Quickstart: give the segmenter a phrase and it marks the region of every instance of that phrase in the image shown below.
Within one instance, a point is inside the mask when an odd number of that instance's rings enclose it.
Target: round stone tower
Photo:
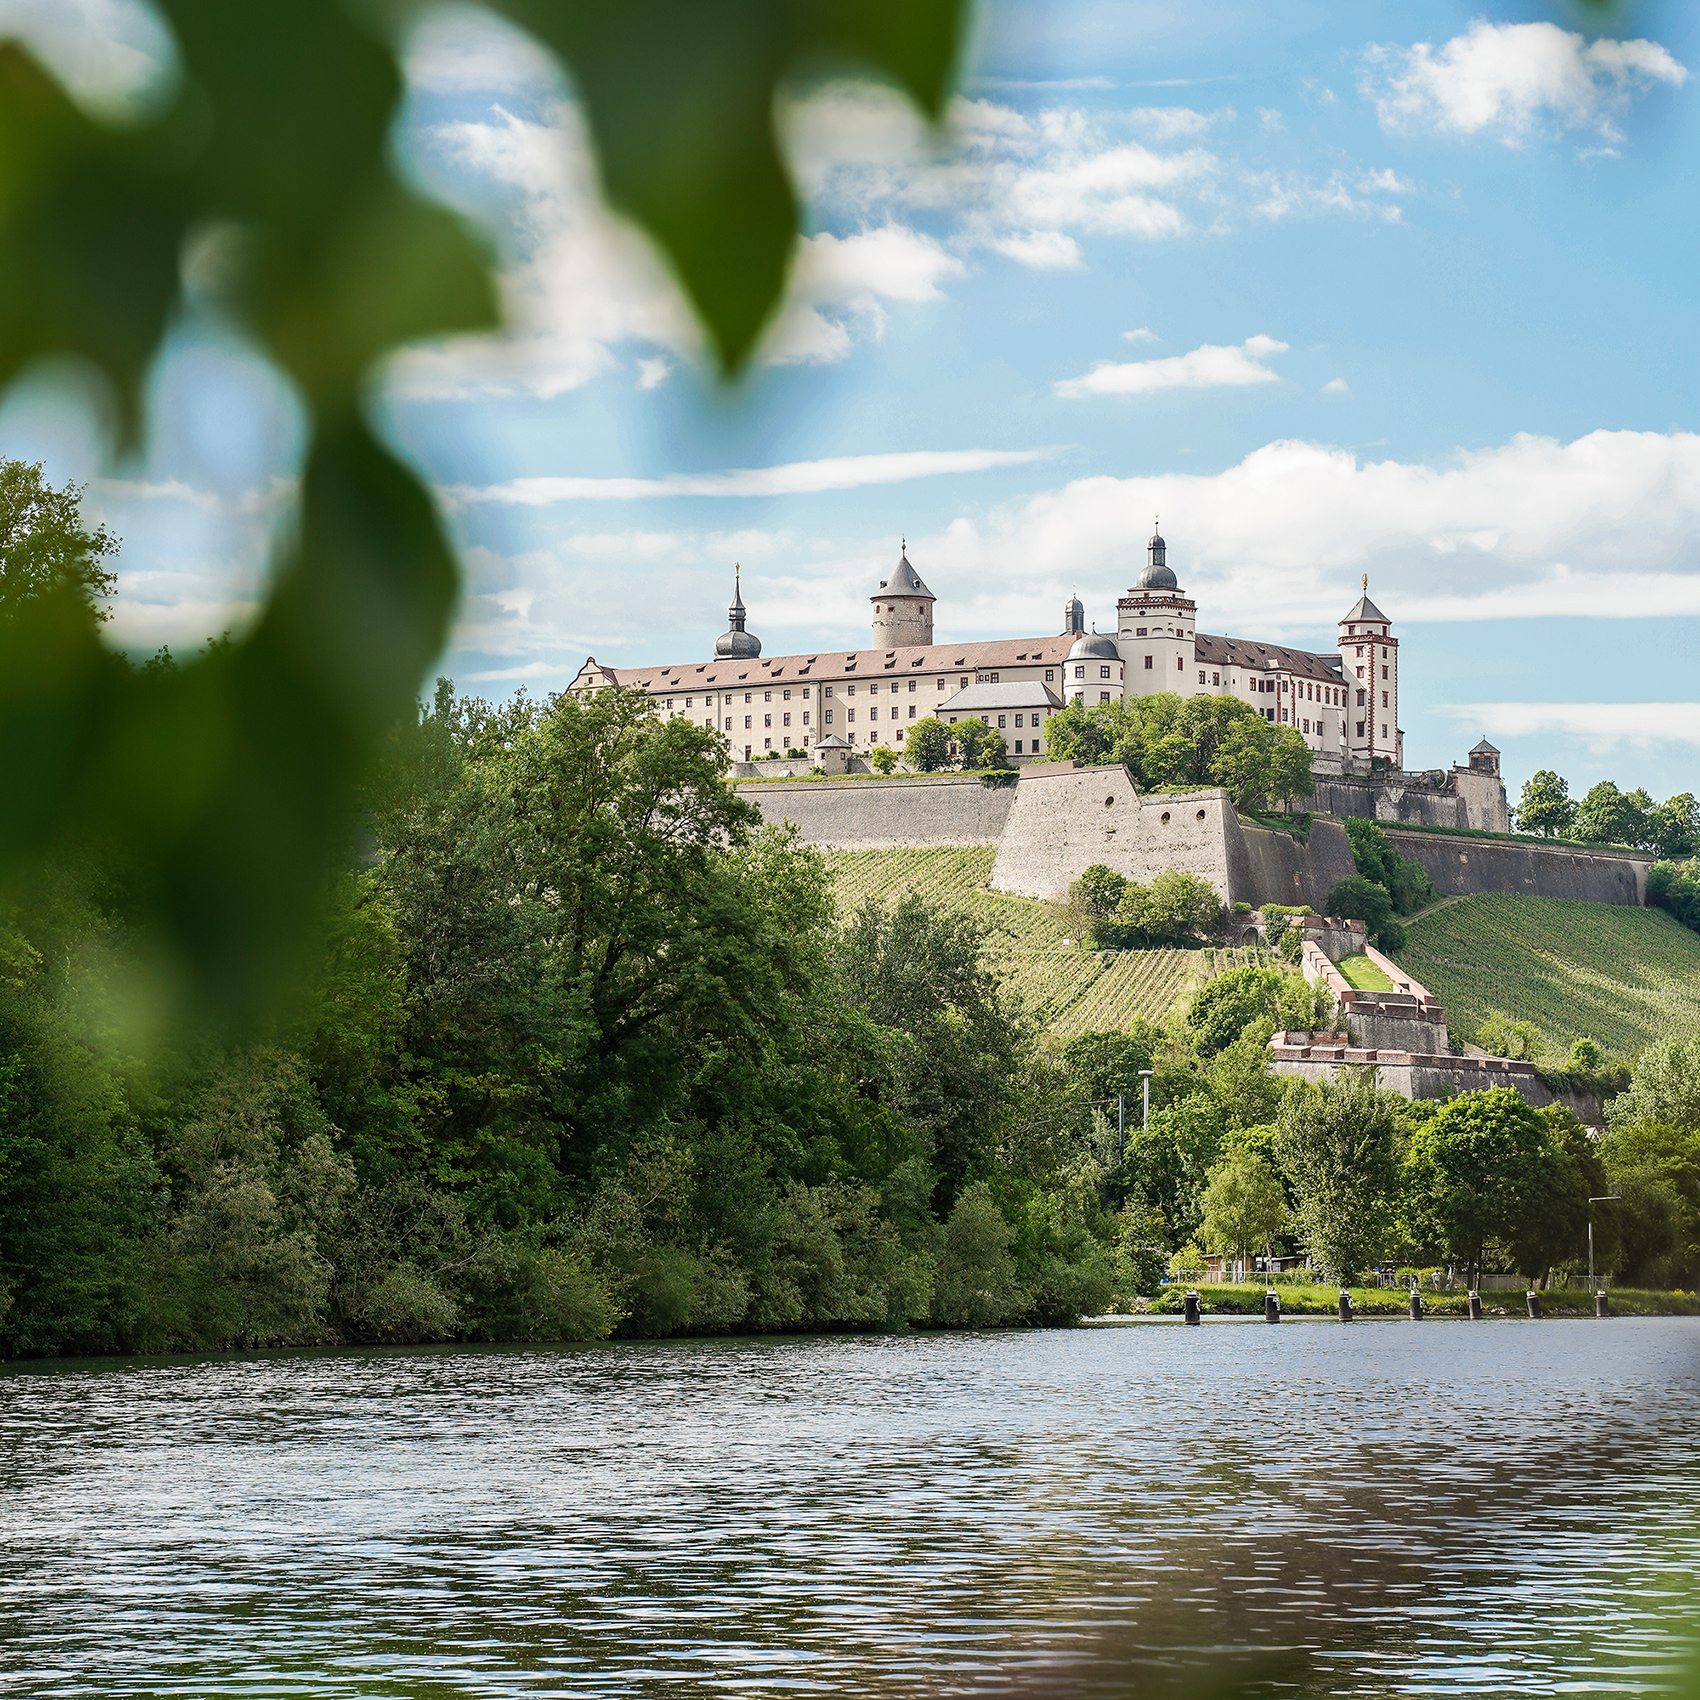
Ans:
[[[933,643],[933,608],[935,599],[906,558],[906,540],[898,565],[888,580],[883,581],[872,597],[873,611],[872,631],[874,647],[886,649],[927,646]]]

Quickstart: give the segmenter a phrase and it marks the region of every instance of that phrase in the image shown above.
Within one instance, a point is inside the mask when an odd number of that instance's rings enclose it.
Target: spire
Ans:
[[[735,589],[733,602],[729,609],[729,616],[733,630],[742,631],[745,625],[746,610],[741,597],[741,564],[735,564]]]
[[[735,583],[734,598],[729,610],[729,630],[715,642],[715,657],[722,659],[753,659],[761,654],[760,640],[746,631],[746,610],[741,597],[741,565],[735,564]]]

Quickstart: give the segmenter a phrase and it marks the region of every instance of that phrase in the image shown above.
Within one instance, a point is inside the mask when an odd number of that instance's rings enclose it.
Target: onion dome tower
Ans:
[[[741,597],[741,565],[735,565],[735,587],[734,598],[729,610],[730,629],[715,641],[714,651],[716,659],[752,659],[760,656],[762,647],[759,639],[745,630],[746,610]]]
[[[883,580],[871,598],[873,606],[872,634],[875,647],[889,650],[904,647],[924,647],[932,644],[934,596],[919,578],[906,556],[905,539],[900,549],[900,561],[888,580]]]
[[[1148,560],[1135,582],[1134,588],[1142,590],[1175,591],[1178,587],[1176,576],[1166,563],[1166,543],[1160,532],[1155,530],[1147,546]]]
[[[1062,634],[1077,636],[1085,632],[1086,626],[1084,606],[1075,593],[1065,605],[1065,614]]]

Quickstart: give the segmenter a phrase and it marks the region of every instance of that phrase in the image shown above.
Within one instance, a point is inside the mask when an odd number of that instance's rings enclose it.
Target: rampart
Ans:
[[[807,842],[827,850],[863,850],[997,844],[1001,838],[1019,787],[987,787],[974,774],[940,774],[923,776],[816,781],[743,783],[736,786],[739,796],[757,804],[769,824],[792,822]]]
[[[1500,1058],[1457,1057],[1447,1053],[1424,1053],[1373,1047],[1359,1047],[1343,1041],[1342,1034],[1276,1033],[1270,1043],[1276,1073],[1316,1081],[1335,1079],[1351,1067],[1375,1067],[1380,1085],[1410,1099],[1446,1098],[1457,1092],[1480,1091],[1499,1086],[1513,1086],[1532,1106],[1543,1107],[1557,1101],[1537,1076],[1532,1064]]]
[[[1169,868],[1209,880],[1225,903],[1306,905],[1321,913],[1334,886],[1356,872],[1349,839],[1340,820],[1313,814],[1306,843],[1287,831],[1242,820],[1221,788],[1141,795],[1121,765],[1080,768],[1062,762],[1028,764],[1014,786],[986,787],[975,773],[738,783],[739,795],[756,802],[769,822],[791,821],[808,842],[836,851],[996,844],[992,888],[1030,897],[1061,898],[1086,867],[1102,862],[1128,878],[1145,882]],[[1388,836],[1402,854],[1421,863],[1442,895],[1506,892],[1629,905],[1642,903],[1651,856],[1413,831],[1387,826]]]
[[[1390,826],[1384,829],[1390,843],[1404,856],[1420,863],[1441,895],[1512,893],[1631,906],[1644,905],[1647,874],[1654,860],[1653,856],[1621,851],[1592,851],[1569,846],[1404,832]]]

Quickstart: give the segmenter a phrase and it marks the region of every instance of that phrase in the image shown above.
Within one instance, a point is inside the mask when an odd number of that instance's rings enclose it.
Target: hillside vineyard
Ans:
[[[735,760],[751,761],[786,752],[819,753],[823,744],[854,755],[888,746],[900,755],[911,723],[935,715],[950,723],[972,714],[1002,733],[1008,758],[1017,764],[1046,759],[1045,721],[1072,700],[1090,708],[1156,692],[1237,697],[1304,738],[1319,776],[1403,768],[1399,707],[1399,640],[1364,585],[1359,599],[1338,622],[1340,649],[1331,655],[1197,630],[1197,604],[1180,588],[1160,533],[1153,533],[1141,574],[1118,603],[1115,635],[1088,632],[1082,602],[1071,597],[1058,635],[960,643],[934,641],[934,597],[903,552],[893,573],[872,593],[872,648],[763,658],[736,581],[727,630],[716,642],[710,660],[614,668],[588,656],[569,688],[577,694],[615,686],[647,693],[663,717],[684,717],[722,734]]]

